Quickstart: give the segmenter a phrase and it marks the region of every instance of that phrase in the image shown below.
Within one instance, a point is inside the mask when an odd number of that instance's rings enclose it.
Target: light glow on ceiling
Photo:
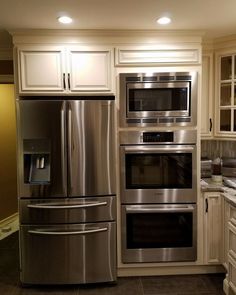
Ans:
[[[71,20],[73,19],[68,16],[60,16],[59,18],[58,16],[58,21],[63,24],[68,24],[72,23],[73,20]]]
[[[162,17],[157,20],[157,23],[161,25],[166,25],[170,23],[171,23],[171,19],[170,18],[165,16],[166,17]]]

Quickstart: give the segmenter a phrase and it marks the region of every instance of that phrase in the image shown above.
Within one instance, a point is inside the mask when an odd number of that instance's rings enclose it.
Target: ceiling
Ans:
[[[236,0],[135,0],[36,0],[0,0],[0,47],[10,47],[11,39],[6,31],[20,29],[110,29],[119,29],[166,30],[199,30],[205,32],[205,38],[216,38],[236,33]],[[56,18],[64,13],[71,16],[74,20],[72,24],[66,26],[58,23]],[[172,19],[172,23],[167,26],[161,26],[156,24],[156,19],[165,14],[169,15]]]

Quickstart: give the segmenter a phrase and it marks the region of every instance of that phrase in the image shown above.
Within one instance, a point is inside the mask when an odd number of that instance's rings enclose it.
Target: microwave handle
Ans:
[[[187,146],[175,147],[167,146],[169,147],[164,146],[160,147],[161,146],[155,146],[149,147],[145,146],[129,147],[125,146],[124,149],[125,152],[146,152],[159,153],[164,151],[166,153],[170,153],[174,151],[174,152],[178,151],[182,152],[186,151],[190,152],[194,150],[194,147],[192,146]]]
[[[147,205],[143,206],[135,205],[130,205],[125,207],[126,209],[126,213],[164,213],[171,212],[169,213],[180,212],[193,212],[194,208],[192,205],[185,205],[176,207],[172,206],[154,205]]]

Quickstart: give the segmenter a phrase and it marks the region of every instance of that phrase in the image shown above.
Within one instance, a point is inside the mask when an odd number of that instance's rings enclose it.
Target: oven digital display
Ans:
[[[172,132],[144,132],[143,135],[143,142],[173,142],[174,138],[174,133]]]

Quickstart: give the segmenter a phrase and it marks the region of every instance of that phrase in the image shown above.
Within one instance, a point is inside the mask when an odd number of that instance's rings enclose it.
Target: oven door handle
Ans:
[[[186,205],[175,207],[176,206],[150,205],[130,205],[125,207],[126,209],[126,213],[159,213],[168,212],[172,213],[177,212],[192,212],[194,209],[195,208],[191,205]]]
[[[155,153],[166,152],[164,153],[178,152],[193,151],[195,147],[191,146],[187,146],[175,147],[171,146],[167,145],[169,146],[158,146],[152,147],[143,146],[137,147],[129,147],[125,146],[124,149],[124,151],[129,153],[130,152],[150,152]]]

